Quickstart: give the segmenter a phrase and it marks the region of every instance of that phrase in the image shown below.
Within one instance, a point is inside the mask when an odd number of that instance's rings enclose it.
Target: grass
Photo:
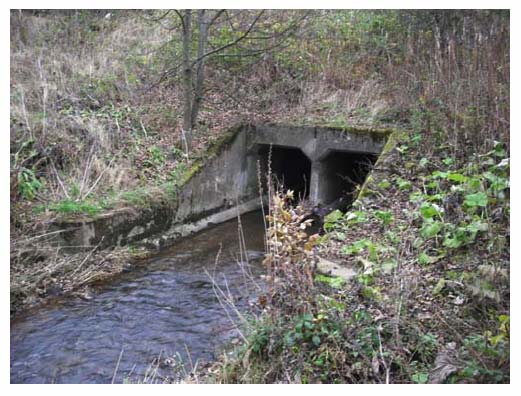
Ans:
[[[260,319],[236,358],[224,361],[219,382],[509,382],[509,171],[510,29],[508,12],[484,10],[380,11],[339,10],[313,14],[284,47],[264,56],[207,59],[207,96],[195,134],[195,149],[187,161],[179,155],[169,156],[170,147],[177,147],[182,103],[175,77],[157,85],[163,68],[175,57],[181,33],[174,28],[168,36],[158,24],[144,21],[140,12],[120,11],[107,19],[95,11],[11,12],[11,203],[12,239],[28,235],[44,221],[30,209],[44,206],[61,213],[96,212],[111,195],[140,206],[173,197],[176,188],[199,171],[202,158],[219,150],[219,143],[205,153],[211,142],[230,138],[224,132],[232,123],[257,121],[385,129],[393,125],[401,131],[392,133],[352,212],[329,217],[325,236],[313,247],[346,264],[361,267],[356,281],[338,288],[313,276],[304,239],[283,242],[290,268],[273,261],[274,294],[269,296],[268,313]],[[11,273],[29,274],[33,267],[16,244]],[[434,368],[442,360],[459,362],[449,374],[441,377]],[[166,51],[155,51],[172,39]],[[299,228],[294,218],[286,226]]]
[[[412,132],[397,139],[395,148],[386,152],[368,184],[368,193],[359,199],[350,213],[335,211],[325,218],[326,238],[299,237],[299,208],[288,207],[283,194],[272,198],[268,244],[279,252],[277,256],[267,254],[268,278],[273,282],[268,289],[265,313],[251,325],[247,343],[235,351],[234,357],[220,362],[214,382],[264,383],[285,382],[312,383],[505,383],[509,383],[509,254],[505,252],[509,220],[509,161],[503,144],[499,143],[489,152],[472,156],[466,164],[458,166],[439,154],[430,158],[429,166],[403,171],[407,162],[421,160],[426,140],[416,140]],[[360,268],[357,277],[351,283],[320,275],[309,277],[314,257],[311,251],[302,257],[313,239],[319,254],[333,255],[338,262]],[[385,167],[391,163],[400,165],[400,175],[387,172]],[[295,239],[287,238],[286,234],[296,235]],[[408,188],[403,188],[404,181],[408,181]]]
[[[99,213],[103,208],[97,205],[83,202],[76,202],[68,200],[65,200],[52,205],[51,205],[49,209],[56,212],[60,214],[80,214],[95,215]]]

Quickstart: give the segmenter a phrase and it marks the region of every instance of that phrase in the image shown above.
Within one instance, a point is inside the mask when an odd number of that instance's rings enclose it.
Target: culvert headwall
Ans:
[[[261,205],[259,194],[259,176],[265,181],[268,164],[271,164],[272,173],[283,186],[296,192],[295,196],[308,199],[313,205],[325,206],[342,199],[353,201],[355,185],[362,184],[385,144],[390,131],[363,130],[352,128],[335,128],[304,126],[268,125],[249,125],[238,128],[229,136],[181,188],[174,203],[169,204],[168,208],[162,207],[135,210],[132,217],[126,217],[120,210],[114,219],[108,213],[95,219],[67,221],[55,225],[64,231],[60,234],[65,245],[75,244],[86,246],[124,245],[139,241],[148,240],[159,246],[202,229],[210,224],[223,222],[243,213],[258,209]],[[155,216],[150,212],[157,211],[161,216]],[[163,218],[168,213],[169,219]]]

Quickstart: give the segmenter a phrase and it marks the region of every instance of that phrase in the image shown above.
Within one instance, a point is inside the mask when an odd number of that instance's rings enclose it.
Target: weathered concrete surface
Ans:
[[[321,127],[301,126],[261,125],[248,129],[249,148],[256,144],[270,144],[282,146],[300,148],[313,163],[322,160],[330,151],[344,151],[360,153],[368,153],[379,154],[381,151],[386,141],[387,135],[386,131],[351,129],[347,128],[343,129],[338,129]]]
[[[363,154],[379,154],[384,147],[389,131],[350,129],[336,129],[324,127],[265,125],[251,127],[247,130],[249,163],[250,167],[258,161],[258,146],[263,145],[269,145],[298,148],[311,160],[311,172],[309,198],[313,204],[328,204],[331,180],[328,176],[331,172],[328,162],[328,155],[335,152],[341,152]],[[250,168],[249,173],[254,174],[255,170]]]
[[[107,213],[94,219],[73,220],[57,222],[53,228],[65,230],[59,236],[59,245],[86,247],[124,245],[144,240],[156,246],[160,246],[178,238],[200,230],[212,223],[223,222],[240,214],[260,208],[258,185],[258,165],[261,160],[260,148],[272,145],[300,149],[311,162],[311,176],[309,184],[309,199],[316,204],[324,203],[333,196],[329,184],[333,183],[326,173],[331,172],[329,157],[330,153],[339,151],[356,153],[379,154],[386,140],[386,134],[373,131],[343,130],[318,127],[267,125],[253,126],[248,124],[231,136],[222,147],[207,160],[203,167],[188,180],[179,192],[175,200],[150,208],[124,209]]]
[[[61,220],[54,223],[50,231],[63,230],[50,241],[55,244],[73,249],[87,249],[96,246],[103,247],[126,245],[165,231],[171,227],[175,208],[167,205],[150,208],[126,208],[110,211],[94,218]]]
[[[334,262],[323,258],[318,256],[318,261],[316,269],[318,273],[334,277],[340,277],[346,280],[350,280],[357,275],[357,271],[354,269]]]

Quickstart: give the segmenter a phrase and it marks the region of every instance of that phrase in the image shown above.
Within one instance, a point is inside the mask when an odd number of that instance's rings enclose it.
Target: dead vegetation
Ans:
[[[299,230],[276,249],[299,250],[300,256],[277,256],[276,277],[289,281],[274,283],[274,291],[264,303],[266,313],[235,360],[224,362],[213,375],[221,382],[509,382],[509,285],[510,31],[508,11],[471,10],[403,11],[341,11],[313,12],[295,36],[277,49],[253,57],[226,56],[208,62],[206,92],[194,136],[194,151],[187,160],[178,141],[182,104],[178,81],[174,78],[156,85],[167,61],[179,51],[179,29],[168,30],[132,11],[11,12],[11,295],[21,295],[20,301],[54,292],[47,285],[58,283],[61,290],[72,290],[72,284],[121,267],[118,253],[96,252],[67,256],[56,250],[16,242],[44,232],[46,221],[65,210],[103,210],[124,193],[153,184],[175,183],[186,169],[231,122],[263,120],[341,126],[356,124],[401,126],[405,133],[394,137],[351,212],[331,214],[326,222],[326,236],[317,241],[320,254],[360,269],[356,281],[347,286],[310,272],[305,239],[298,238]],[[298,224],[293,214],[279,219],[290,229]],[[291,213],[284,200],[280,195],[281,210]]]

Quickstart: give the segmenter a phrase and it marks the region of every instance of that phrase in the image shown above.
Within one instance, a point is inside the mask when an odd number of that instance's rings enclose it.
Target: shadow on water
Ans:
[[[246,269],[252,273],[253,278],[246,276],[240,265],[237,219],[213,227],[191,237],[182,240],[109,284],[97,287],[89,300],[77,298],[66,299],[54,305],[27,312],[11,322],[11,383],[110,383],[117,365],[116,382],[121,382],[130,375],[133,379],[143,377],[152,364],[156,365],[159,378],[172,375],[172,356],[178,355],[185,362],[214,359],[219,348],[238,335],[236,330],[217,299],[208,271],[219,287],[230,291],[238,308],[244,311],[255,297],[255,289],[251,279],[258,279],[262,271],[259,261],[264,249],[264,228],[261,212],[255,212],[241,216],[250,262]]]

